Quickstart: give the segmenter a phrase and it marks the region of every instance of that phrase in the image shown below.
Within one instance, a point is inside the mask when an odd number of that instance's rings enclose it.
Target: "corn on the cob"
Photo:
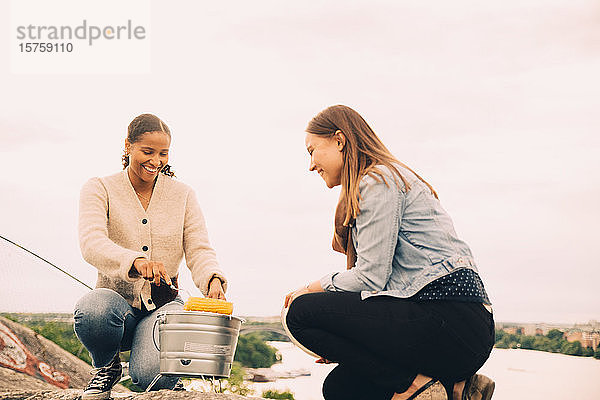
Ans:
[[[184,306],[184,310],[191,311],[195,311],[212,312],[222,314],[231,315],[233,311],[233,304],[224,300],[219,299],[196,297],[189,297]]]

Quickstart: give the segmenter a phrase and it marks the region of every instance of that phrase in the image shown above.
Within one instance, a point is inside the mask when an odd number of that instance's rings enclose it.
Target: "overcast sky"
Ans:
[[[0,35],[3,61],[0,66],[0,132],[3,167],[0,202],[0,234],[42,255],[91,285],[95,283],[96,272],[80,255],[76,230],[79,189],[88,178],[118,172],[127,125],[136,115],[148,111],[161,117],[172,129],[171,163],[179,179],[196,189],[220,263],[230,282],[229,297],[239,315],[278,315],[285,293],[346,265],[344,257],[331,251],[332,220],[339,189],[328,190],[319,175],[308,171],[309,158],[304,147],[304,127],[317,112],[333,103],[353,106],[367,120],[390,150],[434,186],[459,235],[471,246],[499,321],[584,322],[600,318],[600,262],[594,251],[598,248],[600,175],[600,5],[597,1],[543,0],[490,2],[472,1],[361,1],[322,2],[242,1],[224,3],[203,1],[151,2],[147,42],[151,45],[150,72],[123,74],[13,74],[9,66],[9,30]],[[68,312],[87,289],[0,240],[0,311]],[[8,3],[0,3],[0,25],[9,26]],[[182,262],[183,287],[195,289]]]

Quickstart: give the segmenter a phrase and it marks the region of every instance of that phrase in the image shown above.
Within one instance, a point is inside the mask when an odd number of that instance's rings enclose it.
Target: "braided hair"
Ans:
[[[132,144],[137,142],[141,139],[142,135],[148,132],[162,132],[171,137],[170,131],[167,125],[155,115],[151,114],[142,114],[138,116],[129,124],[127,132],[127,140]],[[161,169],[162,173],[170,177],[175,177],[175,173],[171,171],[171,166],[167,164]],[[129,165],[129,156],[125,150],[122,158],[123,170]]]

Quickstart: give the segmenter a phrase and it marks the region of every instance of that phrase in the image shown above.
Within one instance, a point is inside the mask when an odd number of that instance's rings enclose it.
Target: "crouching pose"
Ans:
[[[84,391],[81,399],[108,399],[112,388],[121,377],[120,351],[131,350],[129,370],[133,383],[145,389],[159,373],[159,353],[153,341],[153,327],[157,312],[182,309],[183,303],[176,290],[170,288],[171,283],[178,288],[178,269],[183,256],[197,287],[208,297],[224,299],[227,282],[217,263],[215,252],[210,245],[203,215],[193,190],[188,186],[174,180],[168,161],[171,134],[166,124],[154,115],[144,114],[135,118],[129,126],[123,159],[124,170],[111,176],[90,179],[81,189],[79,219],[79,240],[84,259],[98,269],[97,288],[77,301],[74,314],[76,334],[90,353],[96,371]],[[178,383],[176,378],[162,377],[152,389],[172,388]]]
[[[331,273],[287,295],[284,306],[289,307],[286,322],[291,333],[302,345],[322,357],[318,362],[339,363],[323,383],[323,393],[326,400],[377,399],[422,399],[433,400],[490,399],[495,388],[492,380],[476,373],[488,358],[494,343],[494,323],[489,300],[468,245],[457,236],[450,218],[439,202],[437,194],[427,182],[391,154],[360,115],[347,106],[331,106],[315,116],[308,125],[305,143],[310,157],[310,170],[318,173],[330,189],[341,184],[341,195],[335,214],[334,249],[347,255],[347,271]]]

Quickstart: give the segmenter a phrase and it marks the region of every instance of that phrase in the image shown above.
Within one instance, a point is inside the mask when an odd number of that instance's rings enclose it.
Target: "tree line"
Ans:
[[[496,334],[495,347],[500,348],[504,348],[517,349],[517,348],[534,350],[578,356],[593,357],[600,360],[600,345],[595,351],[591,348],[583,347],[580,341],[569,342],[564,337],[564,333],[557,329],[552,329],[545,335],[538,335],[534,336],[518,334],[513,334],[500,330],[496,330]]]

